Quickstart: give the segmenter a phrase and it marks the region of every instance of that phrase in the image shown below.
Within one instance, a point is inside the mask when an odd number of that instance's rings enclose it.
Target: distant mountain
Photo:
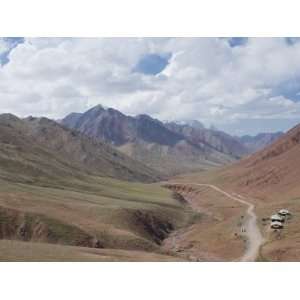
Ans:
[[[236,136],[232,136],[224,132],[219,130],[212,126],[208,129],[200,122],[196,120],[192,120],[190,121],[183,121],[165,122],[166,127],[175,132],[181,134],[193,143],[197,144],[201,144],[205,143],[213,147],[219,151],[233,156],[239,158],[262,149],[276,140],[283,134],[283,132],[267,133],[260,133],[255,136],[245,135],[240,137]]]
[[[76,126],[75,125],[77,121],[81,116],[83,114],[79,113],[72,113],[70,114],[65,118],[65,123],[66,121],[69,125],[70,123],[70,127]],[[62,120],[58,120],[59,123],[62,123]]]
[[[237,138],[244,146],[248,148],[251,153],[255,152],[262,149],[267,146],[274,142],[276,140],[283,135],[283,132],[276,132],[274,133],[261,133],[255,136],[246,135],[241,137],[237,137]]]
[[[0,115],[0,178],[10,178],[28,182],[47,182],[60,180],[66,177],[81,177],[87,175],[92,175],[109,177],[126,180],[151,182],[161,179],[158,173],[142,164],[133,160],[110,146],[98,140],[94,140],[78,132],[73,131],[51,120],[44,118],[33,118],[21,119],[9,114]]]
[[[235,160],[237,156],[221,151],[207,143],[195,143],[189,139],[181,132],[174,130],[160,121],[152,118],[147,115],[141,115],[134,117],[128,116],[112,108],[106,108],[99,105],[82,114],[70,114],[62,120],[62,124],[71,128],[79,131],[91,137],[103,140],[113,145],[123,152],[135,159],[141,161],[149,166],[167,174],[176,174],[182,172],[205,169],[226,164]]]
[[[165,123],[166,127],[172,131],[182,135],[189,141],[192,143],[202,147],[207,146],[211,147],[220,152],[231,156],[237,159],[249,153],[248,148],[243,145],[239,140],[221,131],[211,129],[207,129],[203,127],[199,126],[194,126],[193,127],[194,123],[186,124],[180,124],[173,122],[169,123]]]
[[[141,115],[134,117],[127,116],[116,110],[111,108],[106,109],[99,105],[82,114],[76,114],[72,113],[62,120],[62,124],[74,129],[78,130],[91,137],[95,138],[99,138],[116,146],[120,146],[125,144],[134,142],[138,140],[142,140],[146,142],[160,144],[168,146],[173,146],[183,138],[164,127],[163,123],[146,115]]]

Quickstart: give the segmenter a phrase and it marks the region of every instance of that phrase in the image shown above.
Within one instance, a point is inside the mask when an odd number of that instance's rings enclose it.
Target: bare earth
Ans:
[[[214,185],[210,184],[205,184],[186,182],[182,183],[176,182],[171,183],[175,185],[179,185],[184,184],[186,187],[187,185],[205,187],[211,189],[223,195],[228,199],[232,200],[241,204],[248,207],[246,213],[247,215],[244,221],[242,226],[243,230],[243,235],[246,239],[245,240],[246,244],[245,247],[244,252],[241,257],[235,260],[245,262],[250,261],[254,261],[258,258],[259,250],[264,241],[263,237],[257,224],[257,217],[254,210],[254,205],[246,200],[245,198],[237,194],[231,194]],[[180,237],[182,234],[182,232],[177,232],[172,235],[167,241],[170,249],[176,250],[176,243],[180,241]],[[193,260],[197,260],[197,256],[189,256],[189,259]],[[208,254],[205,260],[214,260],[211,256],[211,259]],[[222,260],[221,256],[220,258],[216,260]],[[201,206],[198,210],[201,211]]]
[[[232,200],[237,201],[248,206],[247,212],[248,218],[244,226],[246,231],[245,230],[245,235],[247,238],[247,247],[245,253],[240,260],[244,262],[247,261],[255,261],[258,255],[260,246],[261,246],[264,240],[259,229],[257,225],[257,217],[254,210],[254,205],[245,200],[242,196],[238,195],[234,196],[217,187],[213,185],[205,184],[195,184],[198,185],[207,186],[225,195]]]

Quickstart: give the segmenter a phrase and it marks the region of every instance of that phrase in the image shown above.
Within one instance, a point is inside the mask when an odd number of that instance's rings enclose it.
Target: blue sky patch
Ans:
[[[286,37],[285,40],[287,44],[292,46],[293,45],[300,41],[300,38],[298,37]]]
[[[155,75],[163,71],[168,64],[169,64],[169,59],[172,57],[171,53],[166,53],[164,54],[148,54],[142,57],[138,62],[134,69],[135,72],[142,73],[148,75]]]
[[[229,42],[230,47],[234,47],[241,46],[245,45],[247,43],[248,39],[247,37],[232,37],[228,39],[228,44]]]
[[[18,44],[23,43],[24,43],[24,38],[22,37],[4,37],[3,40],[7,45],[8,46],[8,50],[2,53],[0,53],[0,65],[4,65],[8,63],[9,61],[9,54],[13,48],[15,48]]]
[[[297,78],[290,78],[277,85],[276,87],[273,87],[272,96],[283,96],[288,99],[294,102],[300,102],[300,77],[295,77]]]

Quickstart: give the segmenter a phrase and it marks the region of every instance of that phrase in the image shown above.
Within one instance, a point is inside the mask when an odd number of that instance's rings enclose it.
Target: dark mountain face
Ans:
[[[148,165],[168,174],[194,170],[209,166],[218,166],[230,162],[235,159],[235,156],[222,151],[206,142],[196,142],[191,138],[187,138],[184,132],[180,131],[168,126],[158,120],[154,119],[147,115],[140,115],[135,117],[127,116],[116,110],[111,108],[105,109],[99,105],[82,114],[71,114],[62,120],[62,124],[71,128],[79,131],[91,137],[103,140],[110,143],[132,157],[147,164]]]
[[[69,114],[66,118],[66,122],[67,122],[72,125],[72,127],[76,125],[77,120],[81,117],[82,114],[80,113],[73,113]]]
[[[140,115],[135,118],[133,117],[127,116],[116,110],[111,108],[105,109],[99,105],[82,114],[76,114],[72,113],[62,120],[62,124],[74,129],[78,130],[91,137],[95,138],[99,138],[116,146],[119,146],[139,140],[151,143],[156,143],[164,145],[174,145],[184,138],[164,127],[164,125],[159,121],[153,119],[146,115]]]
[[[113,109],[109,109],[105,110],[102,106],[96,106],[80,116],[73,125],[68,119],[64,119],[62,123],[67,126],[71,128],[76,129],[82,132],[91,137],[96,137],[109,142],[115,145],[120,145],[127,142],[132,139],[136,130],[132,118],[128,117]]]
[[[135,118],[137,129],[137,138],[143,139],[145,141],[151,143],[155,143],[163,145],[171,146],[175,146],[179,142],[185,138],[182,135],[175,133],[166,128],[162,122],[153,119],[147,115],[140,115]]]
[[[119,179],[150,182],[161,179],[159,174],[140,163],[133,160],[107,144],[92,139],[78,132],[73,131],[51,120],[44,118],[28,118],[23,120],[11,115],[0,115],[0,160],[1,164],[0,177],[11,176],[21,179],[32,180],[60,180],[65,177],[81,177],[86,175],[90,175],[111,177]]]
[[[284,134],[283,132],[276,132],[274,133],[261,133],[255,136],[251,136],[247,135],[241,137],[237,137],[242,144],[250,150],[248,151],[252,153],[262,149],[267,146],[271,144]]]

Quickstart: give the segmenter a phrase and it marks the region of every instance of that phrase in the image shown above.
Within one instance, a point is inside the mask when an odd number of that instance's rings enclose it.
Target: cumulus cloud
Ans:
[[[300,44],[296,39],[274,38],[251,38],[239,40],[212,38],[102,38],[96,39],[82,38],[29,38],[11,47],[6,40],[0,39],[0,53],[7,53],[8,62],[0,67],[0,112],[11,112],[20,116],[35,115],[43,115],[53,118],[60,118],[73,111],[83,111],[99,103],[119,109],[129,114],[147,113],[164,120],[197,119],[208,125],[213,124],[222,129],[237,133],[255,132],[269,130],[259,120],[273,120],[274,130],[286,129],[282,124],[283,119],[287,127],[299,122],[300,104],[299,100],[300,84]],[[150,62],[159,64],[152,68]],[[243,129],[243,120],[247,125]],[[251,119],[253,126],[249,126]]]

